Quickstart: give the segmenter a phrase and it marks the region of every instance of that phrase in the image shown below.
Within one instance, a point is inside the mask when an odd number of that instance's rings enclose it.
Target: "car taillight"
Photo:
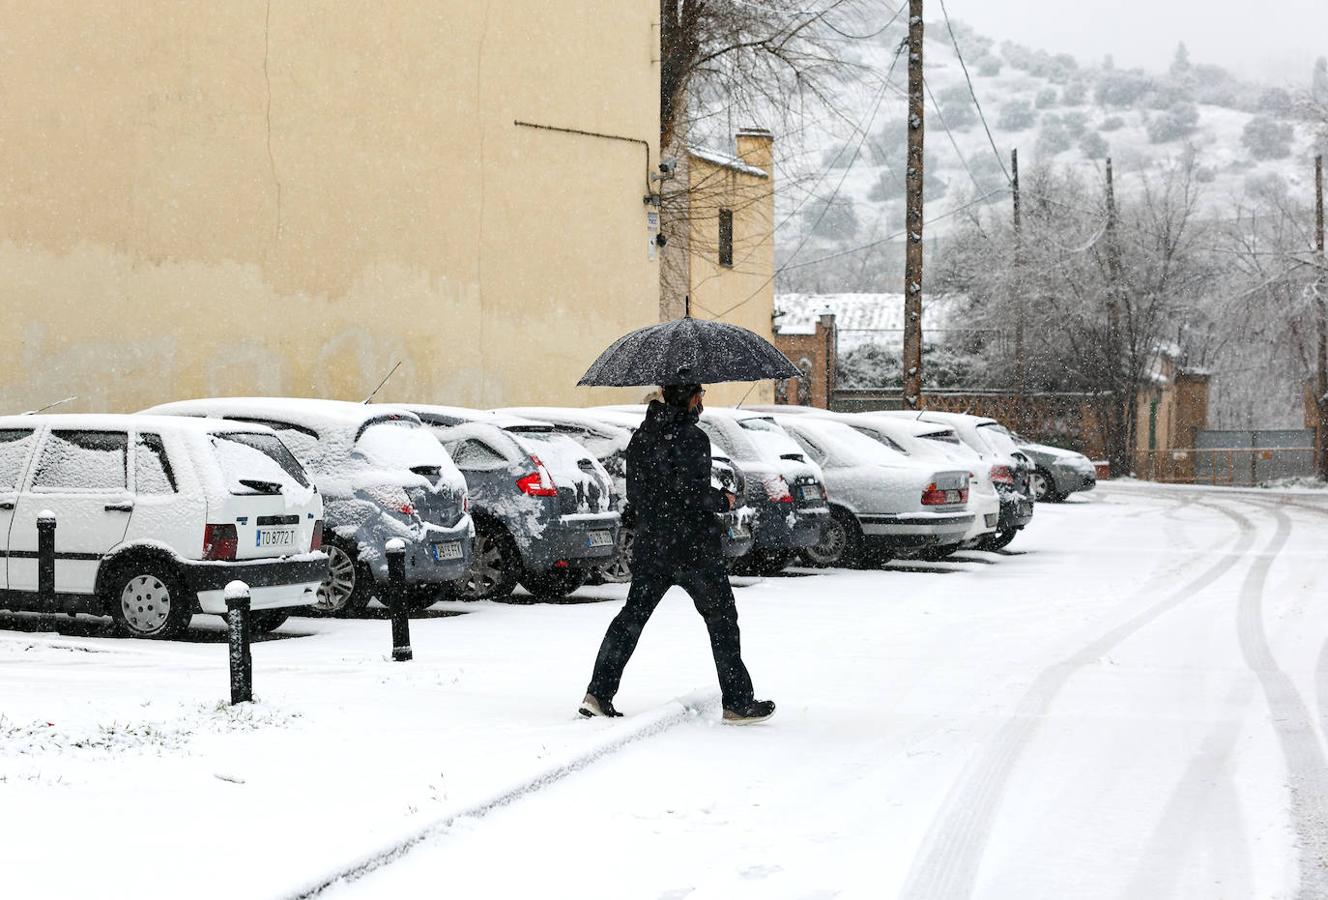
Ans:
[[[204,560],[217,561],[230,561],[236,559],[238,548],[238,534],[235,524],[206,524],[205,530],[202,556]]]
[[[463,491],[461,494],[461,502],[463,513],[468,513],[470,508],[468,491]]]
[[[781,476],[777,475],[763,478],[763,482],[769,501],[781,503],[793,503],[793,498],[786,480]]]
[[[1010,485],[1015,485],[1014,477],[1010,468],[1005,465],[993,465],[990,470],[991,480],[995,483]]]
[[[414,516],[416,512],[415,507],[409,503],[404,503],[399,508],[399,512],[406,516]]]
[[[321,550],[323,537],[323,520],[315,520],[313,527],[313,531],[311,539],[310,552]]]
[[[530,496],[545,497],[557,497],[557,489],[552,477],[538,456],[532,454],[530,458],[532,463],[535,467],[535,471],[517,480],[517,486],[524,493]]]

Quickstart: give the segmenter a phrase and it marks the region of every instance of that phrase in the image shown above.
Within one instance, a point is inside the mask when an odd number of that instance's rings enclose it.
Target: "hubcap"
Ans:
[[[467,581],[467,593],[474,598],[484,598],[494,592],[503,581],[506,575],[502,548],[498,540],[488,534],[478,533],[475,538],[473,554],[473,563]]]
[[[164,627],[171,611],[171,599],[170,592],[160,580],[151,575],[141,575],[133,578],[123,588],[120,602],[124,619],[134,631],[143,634],[154,634]]]
[[[1033,472],[1030,477],[1030,483],[1035,501],[1041,501],[1045,498],[1047,491],[1047,485],[1046,480],[1040,472]]]
[[[631,564],[634,541],[634,535],[632,531],[625,529],[621,533],[618,552],[612,560],[600,569],[607,581],[619,583],[631,581]]]
[[[832,519],[831,523],[822,533],[821,540],[807,551],[808,555],[815,561],[821,564],[829,565],[838,561],[842,555],[847,541],[847,533],[843,523],[836,519]]]
[[[355,587],[356,575],[354,562],[344,550],[334,545],[329,545],[325,549],[329,557],[329,575],[319,588],[317,602],[313,605],[321,611],[330,612],[339,611],[346,606]]]

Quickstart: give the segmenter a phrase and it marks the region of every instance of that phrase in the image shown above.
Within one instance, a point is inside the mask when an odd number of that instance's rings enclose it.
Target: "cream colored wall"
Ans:
[[[573,387],[595,355],[621,333],[658,320],[659,273],[646,248],[646,146],[515,127],[517,119],[643,139],[655,164],[658,125],[657,4],[650,0],[397,0],[393,3],[136,0],[132,3],[16,2],[0,2],[0,100],[6,113],[0,146],[0,301],[12,338],[0,361],[0,411],[23,410],[75,393],[81,400],[65,409],[125,411],[179,397],[248,393],[363,398],[399,358],[405,363],[379,397],[477,405],[614,402],[636,394]]]
[[[774,255],[773,178],[759,178],[694,157],[689,161],[693,198],[691,218],[691,312],[696,318],[716,318],[745,327],[773,342]],[[711,406],[774,403],[774,381],[708,386],[706,401]],[[732,268],[718,265],[718,209],[731,208],[734,213],[734,247]],[[753,162],[773,174],[768,159]]]

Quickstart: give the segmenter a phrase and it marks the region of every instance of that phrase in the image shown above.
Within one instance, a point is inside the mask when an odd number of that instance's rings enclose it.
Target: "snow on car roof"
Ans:
[[[218,415],[263,419],[268,418],[303,427],[316,432],[330,425],[357,428],[369,420],[395,415],[417,421],[417,417],[403,406],[310,398],[264,397],[233,397],[229,398],[211,398],[172,402],[153,407],[142,412],[147,414],[164,413],[175,415]]]
[[[551,428],[551,423],[494,410],[485,410],[455,406],[410,403],[403,406],[426,420],[433,416],[452,418],[457,419],[464,423],[487,424],[503,429],[520,429],[524,427],[539,426]]]
[[[592,411],[578,408],[543,407],[510,407],[493,410],[494,414],[539,422],[579,424],[589,428],[627,429],[629,426],[612,421]],[[631,428],[638,426],[640,421],[635,421]]]
[[[174,416],[143,414],[67,413],[61,414],[14,415],[0,417],[0,428],[6,429],[34,427],[44,425],[92,430],[111,430],[128,429],[162,431],[180,431],[206,433],[225,431],[229,433],[275,433],[265,426],[204,417],[188,418]]]
[[[943,422],[976,426],[988,424],[998,424],[996,419],[963,413],[958,413],[926,410],[921,413],[901,410],[887,411],[882,413],[896,418],[917,420],[920,415],[928,418],[921,421]]]
[[[948,432],[953,432],[953,428],[946,424],[917,419],[914,414],[907,416],[902,416],[886,411],[847,414],[853,417],[860,417],[873,423],[878,423],[883,427],[897,428],[909,434],[919,437]]]

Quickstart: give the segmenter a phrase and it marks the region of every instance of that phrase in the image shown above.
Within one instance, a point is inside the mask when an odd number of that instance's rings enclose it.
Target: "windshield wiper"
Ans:
[[[260,494],[277,495],[282,494],[282,485],[277,482],[258,479],[242,478],[237,480],[241,486],[247,487]]]

